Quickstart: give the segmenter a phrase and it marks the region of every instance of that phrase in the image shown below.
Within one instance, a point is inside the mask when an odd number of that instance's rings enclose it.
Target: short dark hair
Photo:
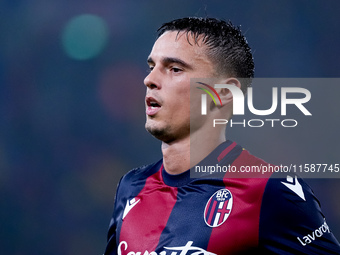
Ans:
[[[251,85],[251,80],[254,76],[254,62],[251,50],[245,37],[242,33],[240,27],[234,26],[229,20],[228,22],[214,18],[188,17],[185,18],[177,19],[163,24],[158,30],[158,37],[168,31],[178,31],[178,33],[182,31],[192,35],[196,44],[201,36],[203,36],[202,42],[207,45],[208,49],[207,54],[216,65],[216,70],[218,73],[225,74],[229,76],[234,76],[243,80],[241,89],[245,94],[246,88]]]

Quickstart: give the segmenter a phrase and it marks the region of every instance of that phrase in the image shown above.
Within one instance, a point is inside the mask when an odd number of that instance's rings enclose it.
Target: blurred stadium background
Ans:
[[[254,52],[256,67],[256,77],[339,77],[340,36],[339,1],[331,0],[277,1],[273,0],[257,1],[178,1],[141,1],[33,0],[0,0],[0,250],[0,254],[21,255],[102,254],[106,244],[106,233],[112,212],[115,189],[120,177],[131,168],[160,159],[160,143],[144,131],[144,90],[143,79],[147,71],[146,59],[151,49],[156,35],[155,31],[161,23],[185,16],[211,16],[231,20],[242,27]],[[285,157],[287,162],[297,159],[304,163],[339,163],[339,87],[330,88],[326,96],[323,90],[313,92],[310,104],[313,115],[309,122],[294,130],[274,129],[259,129],[245,132],[241,128],[230,132],[231,138],[251,150],[254,154],[274,163],[279,163]],[[321,201],[323,210],[336,236],[340,239],[340,224],[339,179],[310,179],[308,181]]]

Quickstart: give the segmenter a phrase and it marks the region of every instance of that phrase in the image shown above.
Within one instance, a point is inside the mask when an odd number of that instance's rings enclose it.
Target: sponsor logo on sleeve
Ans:
[[[326,233],[330,233],[330,230],[328,225],[325,220],[324,222],[320,227],[316,229],[312,232],[302,237],[297,237],[298,240],[302,246],[305,246],[311,243],[317,239],[315,238],[319,238],[321,237]]]

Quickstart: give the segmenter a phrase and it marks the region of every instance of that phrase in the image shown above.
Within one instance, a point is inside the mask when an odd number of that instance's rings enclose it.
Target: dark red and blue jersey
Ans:
[[[259,178],[228,178],[228,173],[223,173],[222,177],[205,173],[200,176],[190,176],[190,170],[178,175],[170,175],[164,170],[162,160],[156,163],[132,170],[121,179],[116,194],[114,212],[109,228],[107,245],[105,255],[118,254],[159,255],[222,254],[340,254],[340,245],[333,235],[321,211],[319,203],[309,186],[302,179],[290,174],[282,176],[278,173],[263,175]],[[216,165],[240,168],[247,166],[257,166],[268,165],[266,162],[252,155],[234,142],[227,141],[216,148],[207,158],[203,160],[201,165]]]

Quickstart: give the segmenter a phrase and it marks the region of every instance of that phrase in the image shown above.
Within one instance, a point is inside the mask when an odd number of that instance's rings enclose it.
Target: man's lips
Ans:
[[[148,116],[152,116],[154,115],[161,109],[161,105],[159,101],[152,97],[148,96],[147,96],[145,100],[146,104],[146,113]]]

